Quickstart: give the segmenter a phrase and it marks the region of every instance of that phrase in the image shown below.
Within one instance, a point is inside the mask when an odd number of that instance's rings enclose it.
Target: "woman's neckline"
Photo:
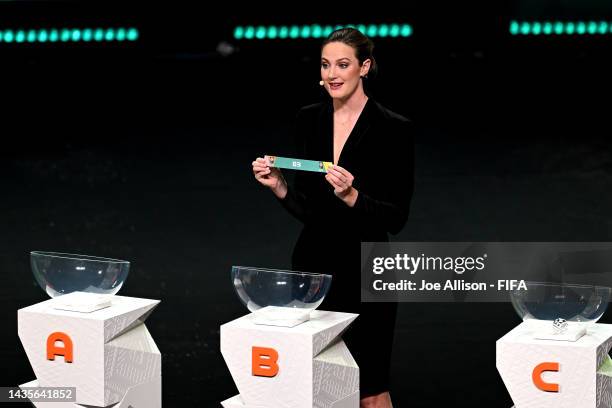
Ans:
[[[365,97],[365,101],[362,106],[359,107],[359,109],[353,109],[346,104],[347,106],[337,110],[335,106],[334,105],[334,101],[335,100],[331,99],[331,105],[333,113],[341,112],[342,111],[347,110],[350,112],[351,110],[355,111],[359,111],[356,113],[360,114],[365,108],[368,104],[371,98],[366,95],[364,95]]]
[[[338,166],[341,161],[344,153],[346,149],[350,144],[355,137],[354,135],[358,129],[363,117],[364,117],[370,104],[371,98],[368,97],[360,112],[359,112],[343,146],[339,153],[338,160],[335,160],[334,147],[334,141],[335,137],[334,132],[334,114],[333,103],[331,110],[331,124],[332,122],[331,131],[331,157],[333,162]]]

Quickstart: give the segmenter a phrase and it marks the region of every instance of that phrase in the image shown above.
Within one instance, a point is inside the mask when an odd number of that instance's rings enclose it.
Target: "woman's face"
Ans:
[[[354,48],[341,42],[332,42],[325,45],[322,50],[321,61],[321,77],[324,82],[324,86],[332,98],[346,99],[352,95],[358,89],[362,89],[361,76],[366,75],[369,69],[370,59],[365,60],[361,66],[358,60]]]

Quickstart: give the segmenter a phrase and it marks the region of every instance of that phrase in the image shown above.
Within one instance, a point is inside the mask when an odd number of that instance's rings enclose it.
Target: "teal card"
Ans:
[[[289,158],[269,155],[263,156],[270,167],[274,167],[294,170],[298,170],[316,172],[327,173],[328,169],[333,163],[331,162]]]

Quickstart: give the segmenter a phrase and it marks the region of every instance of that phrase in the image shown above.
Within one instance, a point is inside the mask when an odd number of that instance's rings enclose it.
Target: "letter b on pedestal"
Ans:
[[[278,352],[272,348],[258,347],[252,347],[252,373],[254,376],[269,377],[275,377],[278,373],[279,368],[277,363],[278,359]]]

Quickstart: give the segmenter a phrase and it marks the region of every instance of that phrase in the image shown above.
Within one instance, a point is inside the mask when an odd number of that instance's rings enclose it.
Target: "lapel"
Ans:
[[[338,164],[344,167],[351,162],[350,158],[355,157],[354,152],[360,145],[363,138],[367,133],[372,124],[373,118],[373,110],[375,102],[369,97],[347,140],[340,154]],[[332,141],[332,153],[333,151],[333,139]]]

